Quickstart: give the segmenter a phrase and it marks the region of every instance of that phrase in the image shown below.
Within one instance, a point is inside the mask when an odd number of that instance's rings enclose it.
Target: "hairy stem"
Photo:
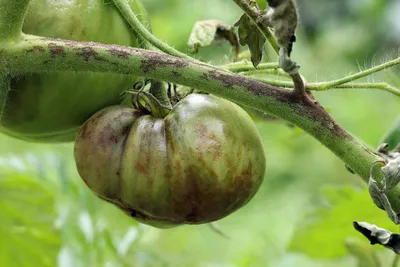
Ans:
[[[263,75],[272,75],[284,77],[289,78],[291,78],[289,74],[280,69],[265,69],[261,70],[256,70],[244,72],[240,72],[238,73],[243,75],[250,76],[254,76],[262,78]],[[292,84],[293,86],[293,83]]]
[[[333,88],[329,88],[332,89],[375,89],[385,91],[393,94],[400,97],[400,89],[398,89],[392,86],[387,83],[347,83],[345,84],[336,86]],[[320,91],[324,90],[328,90],[329,89],[322,88],[322,89],[317,86],[316,89],[310,89],[313,90]]]
[[[22,29],[23,23],[27,10],[30,0],[0,0],[0,42],[10,42],[18,40],[22,34]]]
[[[271,79],[257,77],[251,76],[251,78],[260,82],[271,85],[286,88],[293,88],[294,86],[293,82],[291,81],[286,81]]]
[[[240,72],[255,71],[271,69],[275,69],[279,68],[279,64],[277,63],[270,63],[272,62],[266,63],[260,63],[257,67],[257,69],[256,70],[252,64],[253,63],[247,62],[234,62],[236,63],[232,63],[224,65],[219,66],[220,68],[228,70],[234,72]]]
[[[400,97],[400,90],[395,87],[390,85],[387,83],[348,83],[327,88],[323,86],[319,83],[309,83],[304,87],[308,90],[313,91],[322,91],[338,89],[375,89],[385,91]],[[294,86],[293,82],[280,80],[268,79],[260,77],[256,77],[250,76],[254,79],[263,83],[281,87],[289,88],[293,88]],[[257,74],[257,71],[253,72],[249,72],[241,73],[244,75],[253,75]]]
[[[23,73],[59,71],[105,72],[141,76],[179,84],[191,87],[217,95],[237,103],[278,117],[298,126],[318,140],[340,158],[366,181],[369,179],[370,165],[381,158],[367,149],[337,124],[322,107],[314,100],[305,95],[301,98],[295,97],[291,91],[258,82],[245,76],[239,75],[208,65],[163,54],[156,52],[122,46],[64,40],[25,35],[25,39],[18,43],[0,48],[0,73],[8,75],[19,75]],[[318,164],[318,161],[310,164]]]
[[[351,82],[352,81],[365,77],[377,72],[384,70],[393,66],[398,65],[400,64],[400,57],[393,60],[386,62],[382,64],[351,75],[335,80],[327,82],[324,82],[318,83],[319,88],[321,88],[321,90],[328,89],[334,87]]]
[[[137,17],[133,12],[128,4],[127,0],[113,0],[114,3],[120,11],[132,28],[147,41],[152,45],[157,48],[166,53],[177,57],[194,60],[194,59],[183,53],[169,46],[157,38],[141,23]]]
[[[138,3],[138,10],[136,14],[128,5],[128,7],[134,15],[134,19],[137,20],[151,33],[152,29],[151,28],[151,23],[150,23],[147,11],[140,1],[140,6]],[[132,28],[133,34],[138,41],[139,45],[139,47],[145,49],[149,50],[153,50],[157,49],[153,46],[145,39],[131,26]],[[117,5],[116,6],[116,7],[120,12],[123,17],[125,15],[120,11],[126,9],[119,9]],[[127,8],[126,5],[125,8]]]

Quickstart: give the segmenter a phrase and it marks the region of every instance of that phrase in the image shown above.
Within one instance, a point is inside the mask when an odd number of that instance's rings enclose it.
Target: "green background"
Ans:
[[[276,267],[297,266],[378,266],[365,256],[374,253],[382,260],[382,266],[389,266],[395,254],[376,246],[372,247],[352,227],[352,220],[367,221],[398,232],[398,227],[391,224],[385,213],[373,205],[360,178],[346,171],[342,162],[316,140],[282,121],[256,121],[267,155],[267,172],[261,189],[249,204],[237,212],[218,222],[219,228],[231,238],[227,239],[212,231],[208,225],[180,227],[168,230],[161,230],[138,224],[110,205],[96,198],[81,181],[75,169],[72,144],[50,145],[31,144],[0,135],[0,266],[60,266],[65,267],[96,266],[164,266],[245,267],[272,266]],[[301,19],[292,56],[301,66],[301,73],[310,81],[323,81],[341,77],[383,62],[399,55],[400,33],[400,4],[395,1],[329,1],[303,0],[299,7]],[[337,90],[315,93],[315,97],[323,104],[337,122],[371,148],[376,148],[381,138],[399,114],[400,98],[383,91],[354,89],[356,90]],[[218,19],[232,26],[242,14],[232,1],[212,0],[191,1],[177,0],[160,1],[142,0],[150,13],[154,35],[183,52],[187,51],[186,43],[193,25],[197,20]],[[215,64],[225,64],[232,54],[228,43],[202,49],[197,57]],[[375,81],[386,81],[400,88],[400,68],[396,67],[364,80]],[[350,253],[347,245],[349,241],[360,242],[364,261]],[[267,60],[275,62],[276,58],[268,47]]]

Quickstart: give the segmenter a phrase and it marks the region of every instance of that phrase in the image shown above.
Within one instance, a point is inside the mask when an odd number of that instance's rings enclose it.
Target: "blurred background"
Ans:
[[[223,267],[360,266],[391,266],[395,254],[376,246],[371,247],[365,239],[352,228],[352,220],[367,221],[394,231],[400,230],[391,224],[385,213],[372,205],[363,180],[345,170],[343,163],[317,141],[300,130],[280,121],[264,121],[257,119],[256,123],[262,137],[268,161],[265,180],[259,192],[249,204],[235,213],[218,222],[219,228],[231,238],[227,239],[212,231],[208,225],[180,227],[168,230],[161,230],[138,224],[110,205],[95,197],[86,187],[75,170],[72,144],[50,145],[29,144],[0,134],[0,266],[118,267],[123,266]],[[338,0],[334,1],[298,0],[301,19],[292,56],[301,66],[301,73],[310,81],[325,81],[346,75],[400,56],[400,2],[396,0]],[[383,91],[357,89],[353,90],[331,90],[314,94],[338,123],[372,149],[376,148],[382,136],[400,114],[400,98]],[[189,1],[179,0],[142,0],[150,15],[155,35],[181,51],[187,52],[187,41],[192,27],[197,20],[216,19],[232,25],[241,17],[241,11],[232,1],[214,0]],[[217,65],[226,63],[232,52],[229,44],[201,49],[197,57]],[[369,77],[368,81],[386,81],[400,88],[400,66]],[[267,44],[267,56],[263,60],[275,62],[276,58]]]

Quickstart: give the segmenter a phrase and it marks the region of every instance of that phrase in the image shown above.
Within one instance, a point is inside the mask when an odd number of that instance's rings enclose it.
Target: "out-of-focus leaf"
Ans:
[[[381,267],[380,261],[379,260],[374,249],[368,242],[364,242],[354,238],[348,238],[345,242],[347,248],[350,253],[356,258],[357,258],[358,263],[358,267]]]
[[[388,218],[385,212],[379,209],[374,205],[368,192],[366,189],[360,192],[351,187],[335,188],[329,187],[324,190],[323,195],[328,201],[326,205],[313,212],[302,226],[298,227],[289,248],[293,251],[305,253],[314,258],[333,258],[343,256],[347,254],[345,245],[345,241],[348,237],[352,236],[360,238],[358,233],[353,229],[352,221],[367,221],[395,232],[395,226]],[[377,250],[382,248],[373,248]]]
[[[54,206],[53,193],[36,180],[18,174],[12,175],[0,175],[0,266],[56,266],[56,261],[60,243],[58,232],[54,225],[56,214]]]
[[[400,145],[400,114],[393,124],[385,134],[383,138],[381,139],[380,144],[385,143],[389,144],[388,145],[388,149],[391,150],[395,148]]]
[[[239,45],[238,40],[234,31],[232,27],[220,21],[216,20],[197,21],[193,27],[188,43],[189,48],[192,53],[197,53],[199,48],[209,46],[215,41],[228,41],[234,48],[235,54],[235,59],[237,59],[239,52]]]
[[[265,36],[260,32],[256,24],[244,13],[239,20],[235,25],[238,29],[239,41],[242,46],[248,45],[251,55],[251,60],[255,68],[261,62],[262,56],[263,51],[262,50],[264,44],[266,40]]]

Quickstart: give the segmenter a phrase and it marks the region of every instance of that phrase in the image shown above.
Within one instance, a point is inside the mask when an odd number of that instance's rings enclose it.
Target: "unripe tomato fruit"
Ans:
[[[137,78],[122,75],[81,72],[48,72],[50,73],[33,74],[16,77],[10,80],[10,88],[0,126],[0,131],[12,136],[30,141],[45,142],[54,142],[73,141],[80,126],[92,115],[99,110],[110,105],[118,104],[121,100],[119,94],[123,91],[129,89]],[[138,43],[129,26],[111,1],[99,0],[77,0],[65,1],[43,0],[32,0],[28,8],[28,12],[24,22],[23,32],[27,34],[81,41],[89,41],[137,47]],[[137,0],[128,1],[134,11],[141,14],[140,18],[144,19],[146,15],[144,8]]]
[[[166,228],[186,224],[199,224],[219,220],[243,206],[255,195],[263,180],[266,164],[266,160],[261,140],[255,125],[247,113],[234,103],[211,95],[191,94],[179,102],[165,118],[157,118],[128,107],[114,106],[105,108],[94,115],[83,125],[76,139],[74,154],[78,172],[90,189],[101,198],[114,204],[140,222],[162,228]]]

